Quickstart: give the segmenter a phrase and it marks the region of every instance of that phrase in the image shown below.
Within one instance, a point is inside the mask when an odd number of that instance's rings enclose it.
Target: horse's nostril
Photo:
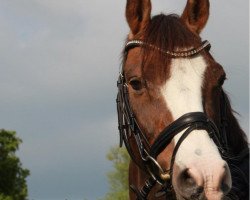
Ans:
[[[191,165],[183,170],[179,169],[176,170],[176,176],[175,186],[181,196],[185,199],[202,199],[206,197],[210,199],[221,199],[218,196],[225,195],[230,191],[231,187],[231,179],[230,172],[228,166],[223,162],[219,162],[216,164],[216,168],[212,166],[206,169],[206,172],[199,167],[195,165]],[[217,198],[213,195],[217,195]]]
[[[223,193],[226,194],[230,191],[231,188],[224,180],[221,184],[221,188],[220,188]]]
[[[193,177],[189,174],[189,171],[190,170],[186,169],[180,174],[179,182],[180,181],[179,183],[184,187],[191,187],[196,185],[196,183]]]
[[[177,185],[181,193],[181,196],[187,199],[198,199],[204,196],[204,190],[203,186],[197,184],[201,181],[196,180],[200,178],[198,178],[193,176],[193,175],[190,170],[190,169],[187,168],[181,172],[180,173],[177,179]]]
[[[204,191],[204,187],[200,186],[198,188],[197,186],[196,193],[200,194]]]
[[[228,186],[229,185],[223,182],[221,184],[221,191],[224,193],[228,193],[228,192],[230,189],[230,187]]]
[[[222,176],[221,174],[220,183],[220,187],[219,189],[225,194],[227,194],[231,189],[231,177],[229,168],[227,164],[226,163],[222,163],[222,167],[223,165],[221,172]]]
[[[204,189],[202,186],[198,186],[194,191],[192,195],[191,193],[191,199],[198,199],[201,195],[203,193]]]

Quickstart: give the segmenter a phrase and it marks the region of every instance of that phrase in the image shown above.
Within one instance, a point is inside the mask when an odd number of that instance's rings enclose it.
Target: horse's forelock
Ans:
[[[144,33],[137,35],[135,39],[142,39],[145,43],[153,45],[162,50],[175,51],[186,49],[190,49],[192,47],[196,47],[200,45],[201,41],[200,37],[191,32],[186,26],[179,16],[174,14],[168,15],[161,14],[153,17],[150,22],[146,28]],[[166,75],[168,70],[168,68],[171,58],[161,51],[147,47],[145,47],[142,52],[143,52],[142,58],[143,62],[143,68],[147,63],[151,63],[150,67],[144,70],[144,72],[149,78],[153,79],[157,76],[159,79],[159,74],[163,75],[162,79],[166,79]]]

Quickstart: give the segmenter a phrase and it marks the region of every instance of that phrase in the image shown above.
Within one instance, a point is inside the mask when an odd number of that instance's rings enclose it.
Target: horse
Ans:
[[[231,107],[228,96],[223,89],[223,83],[226,78],[226,74],[222,66],[216,62],[209,51],[212,45],[207,41],[202,41],[200,34],[205,26],[209,16],[209,0],[188,0],[181,16],[173,14],[161,14],[151,17],[151,0],[127,0],[126,7],[126,18],[130,31],[127,37],[123,53],[122,67],[119,74],[117,83],[118,91],[117,99],[118,125],[120,136],[120,146],[124,143],[131,158],[129,166],[129,183],[130,187],[129,196],[131,200],[164,199],[170,200],[177,199],[209,200],[236,199],[245,200],[249,198],[248,180],[249,160],[249,149],[246,135],[240,126]]]

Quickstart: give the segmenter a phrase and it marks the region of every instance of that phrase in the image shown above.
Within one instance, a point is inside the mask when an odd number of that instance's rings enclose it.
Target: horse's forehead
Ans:
[[[189,58],[164,58],[160,55],[149,54],[145,56],[142,48],[137,47],[128,51],[127,58],[125,64],[125,74],[127,78],[134,76],[141,76],[147,80],[155,83],[156,84],[164,84],[169,81],[175,75],[174,79],[179,78],[178,82],[179,81],[183,82],[184,79],[188,82],[193,81],[195,77],[199,76],[201,84],[205,78],[204,74],[210,69],[209,65],[212,63],[207,62],[207,58],[204,54]],[[221,71],[216,66],[212,68],[213,72]]]

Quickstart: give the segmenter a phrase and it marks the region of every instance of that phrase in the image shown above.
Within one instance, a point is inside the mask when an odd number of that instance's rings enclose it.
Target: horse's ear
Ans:
[[[151,16],[151,1],[149,0],[127,0],[126,11],[126,18],[132,34],[135,35],[145,28],[148,24],[150,20]]]
[[[209,16],[209,0],[188,0],[185,8],[181,17],[191,31],[197,34],[199,34],[201,31],[205,26]]]

